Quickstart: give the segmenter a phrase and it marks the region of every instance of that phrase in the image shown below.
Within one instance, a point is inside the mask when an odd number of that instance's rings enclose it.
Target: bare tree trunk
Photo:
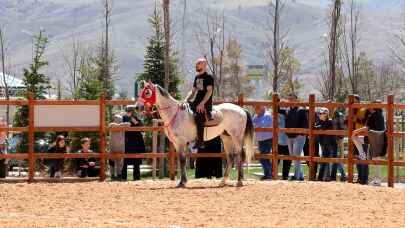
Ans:
[[[274,20],[273,41],[273,92],[277,92],[278,90],[279,69],[279,57],[280,48],[279,50],[280,34],[280,27],[279,29],[280,23],[280,11],[279,13],[280,5],[280,0],[276,0],[275,3]]]
[[[288,31],[281,35],[281,15],[284,10],[286,3],[279,0],[274,0],[269,5],[269,18],[270,20],[269,25],[271,33],[269,35],[268,39],[269,47],[268,45],[269,51],[267,56],[270,58],[270,63],[273,67],[272,72],[273,70],[272,81],[272,92],[278,92],[281,86],[280,85],[282,75],[281,74],[281,65],[282,67],[281,55],[284,49],[287,45],[287,39]]]
[[[219,45],[218,50],[219,48],[220,54],[219,73],[219,85],[223,86],[222,85],[224,79],[223,76],[224,55],[225,41],[225,21],[224,10],[222,13],[222,20],[221,37],[222,45]],[[223,99],[224,99],[224,90],[220,89],[219,86],[217,86],[219,91],[218,92],[217,94]]]
[[[215,92],[218,96],[223,97],[222,89],[224,80],[224,73],[225,51],[225,17],[223,11],[221,15],[218,11],[206,9],[205,14],[205,24],[197,24],[198,30],[197,28],[196,34],[197,42],[201,51],[202,55],[207,59],[208,65],[209,70],[210,70],[215,81]]]
[[[78,85],[80,78],[80,67],[82,64],[82,58],[84,58],[84,56],[82,56],[81,49],[80,45],[77,41],[76,38],[73,38],[72,46],[72,50],[69,50],[69,54],[64,54],[63,52],[63,58],[70,77],[69,85],[69,89],[73,98],[74,99],[78,99],[77,95],[77,91]]]
[[[351,65],[353,77],[353,86],[354,84],[353,90],[352,88],[354,95],[357,91],[358,83],[358,73],[357,69],[358,67],[356,62],[357,56],[357,45],[358,41],[357,37],[358,21],[358,10],[356,16],[354,16],[354,10],[355,5],[354,0],[352,0],[351,3],[350,15],[351,25],[351,52],[351,57],[352,63]]]
[[[341,0],[335,0],[334,3],[331,16],[331,29],[330,33],[329,52],[329,73],[330,87],[328,93],[328,98],[329,100],[333,100],[335,99],[336,91],[336,84],[338,55],[339,47],[340,33],[339,28],[341,17]]]
[[[212,67],[212,69],[211,69],[214,79],[216,80],[218,79],[217,74],[217,66],[215,58],[216,57],[214,49],[214,38],[210,38],[210,56]],[[219,88],[219,86],[217,86],[217,91]]]
[[[187,0],[183,0],[183,10],[182,21],[182,25],[181,44],[181,60],[180,58],[181,64],[181,70],[183,75],[186,75],[187,73],[186,63],[187,64],[185,60],[186,58],[186,50],[187,48],[186,43],[187,45],[186,38],[186,29],[187,13],[187,9],[188,5],[187,4]]]
[[[222,49],[220,52],[219,72],[219,82],[218,84],[222,86],[223,84],[223,64],[224,52]],[[217,94],[223,99],[224,97],[224,90],[220,89],[219,85],[218,87],[217,85],[218,89],[217,88],[218,92]]]
[[[165,39],[165,67],[164,65],[165,71],[165,75],[164,86],[166,90],[169,90],[170,78],[170,44],[171,46],[170,37],[170,14],[169,16],[170,10],[170,0],[163,0],[164,21]]]
[[[104,61],[105,66],[104,67],[104,75],[105,79],[104,84],[104,88],[107,88],[108,86],[109,74],[109,28],[110,20],[111,6],[109,2],[109,0],[105,0],[105,24],[105,34]]]
[[[76,94],[78,83],[77,77],[78,55],[78,48],[76,43],[74,43],[73,46],[73,65],[72,63],[73,70],[72,74],[73,84],[73,88],[74,98],[76,98]]]
[[[3,30],[0,26],[0,47],[1,55],[2,71],[4,88],[5,96],[6,100],[9,100],[9,92],[8,83],[6,75],[5,60],[6,56],[5,49],[5,39]],[[6,122],[8,127],[9,125],[10,120],[9,114],[10,116],[10,107],[11,106],[7,105],[6,110]]]
[[[62,80],[58,79],[57,90],[57,99],[60,100],[62,99],[62,88],[61,81]]]
[[[350,30],[348,35],[346,29],[346,25],[342,26],[343,30],[344,46],[345,50],[344,57],[346,63],[347,71],[352,93],[356,95],[359,91],[358,87],[359,85],[360,78],[358,67],[359,69],[358,62],[358,46],[359,42],[358,33],[359,20],[360,16],[360,11],[354,0],[351,0],[350,5]]]

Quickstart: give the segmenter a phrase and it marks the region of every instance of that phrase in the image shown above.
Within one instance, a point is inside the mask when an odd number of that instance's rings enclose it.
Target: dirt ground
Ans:
[[[405,190],[382,187],[372,187],[338,183],[298,182],[265,182],[249,181],[241,188],[230,186],[219,188],[219,181],[201,180],[192,180],[186,189],[174,189],[175,183],[171,181],[112,182],[68,183],[47,184],[43,183],[33,184],[0,184],[0,227],[152,227],[168,227],[172,228],[189,227],[405,227]]]

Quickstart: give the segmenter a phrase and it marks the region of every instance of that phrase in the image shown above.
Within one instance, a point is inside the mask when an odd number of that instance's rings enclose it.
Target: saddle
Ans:
[[[204,127],[212,127],[217,126],[222,122],[223,118],[223,114],[221,111],[217,110],[215,106],[214,106],[209,116],[208,113],[205,113],[206,120],[208,120],[204,123]],[[194,113],[191,109],[189,104],[187,103],[182,103],[180,107],[181,109],[186,110],[192,114],[194,115]]]
[[[205,113],[206,119],[207,120],[204,124],[205,127],[212,127],[217,126],[222,122],[223,118],[223,113],[220,111],[215,109],[215,107],[213,107],[213,109],[210,114],[212,115],[209,117],[208,113]]]

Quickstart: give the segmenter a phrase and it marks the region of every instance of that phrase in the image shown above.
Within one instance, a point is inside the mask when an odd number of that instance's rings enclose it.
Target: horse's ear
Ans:
[[[139,80],[139,86],[142,90],[144,88],[146,84],[145,80],[141,80],[140,82]]]

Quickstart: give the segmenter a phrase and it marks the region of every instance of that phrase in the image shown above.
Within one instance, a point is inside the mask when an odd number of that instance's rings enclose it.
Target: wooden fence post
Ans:
[[[278,125],[279,119],[278,111],[279,107],[279,97],[277,93],[273,93],[272,98],[272,105],[273,125],[273,130],[272,149],[272,179],[277,181],[278,177],[278,143],[279,123]]]
[[[237,102],[240,107],[243,107],[244,103],[244,94],[239,94],[238,99],[238,101]]]
[[[349,95],[348,100],[349,98],[348,107],[348,118],[347,122],[348,128],[347,127],[348,141],[348,181],[349,183],[353,183],[353,147],[352,134],[354,129],[353,122],[353,111],[354,95]]]
[[[34,181],[35,171],[35,161],[34,146],[35,142],[34,135],[34,105],[34,101],[33,94],[29,92],[28,97],[28,147],[28,161],[29,169],[28,178],[28,182],[31,183]]]
[[[152,153],[156,154],[158,150],[157,148],[158,144],[158,131],[153,131],[152,134]],[[152,176],[154,180],[156,177],[156,175],[157,159],[155,156],[152,161]],[[152,119],[153,127],[158,127],[158,120],[156,119]]]
[[[387,112],[387,131],[388,145],[387,149],[388,159],[388,186],[390,187],[394,187],[394,169],[393,165],[394,155],[394,141],[393,137],[394,127],[394,95],[389,95],[387,99],[387,105],[388,103]]]
[[[99,143],[100,163],[100,173],[99,180],[103,182],[106,178],[106,153],[105,126],[105,93],[104,93],[100,96],[99,101],[100,120],[99,127]]]
[[[175,180],[175,171],[176,161],[175,163],[176,154],[175,149],[172,143],[170,141],[169,146],[169,174],[170,180]]]
[[[159,178],[161,179],[167,174],[165,174],[167,170],[167,161],[165,164],[165,160],[166,161],[164,157],[163,157],[159,159]],[[159,152],[164,154],[166,146],[165,148],[166,141],[165,134],[164,132],[163,132],[159,132],[160,135],[159,140]],[[161,122],[158,122],[158,126],[159,125]]]
[[[309,99],[309,138],[309,152],[310,156],[309,167],[309,180],[314,181],[316,178],[316,168],[314,160],[315,150],[316,150],[315,145],[315,139],[314,130],[313,128],[315,124],[315,96],[314,94],[310,94]]]

